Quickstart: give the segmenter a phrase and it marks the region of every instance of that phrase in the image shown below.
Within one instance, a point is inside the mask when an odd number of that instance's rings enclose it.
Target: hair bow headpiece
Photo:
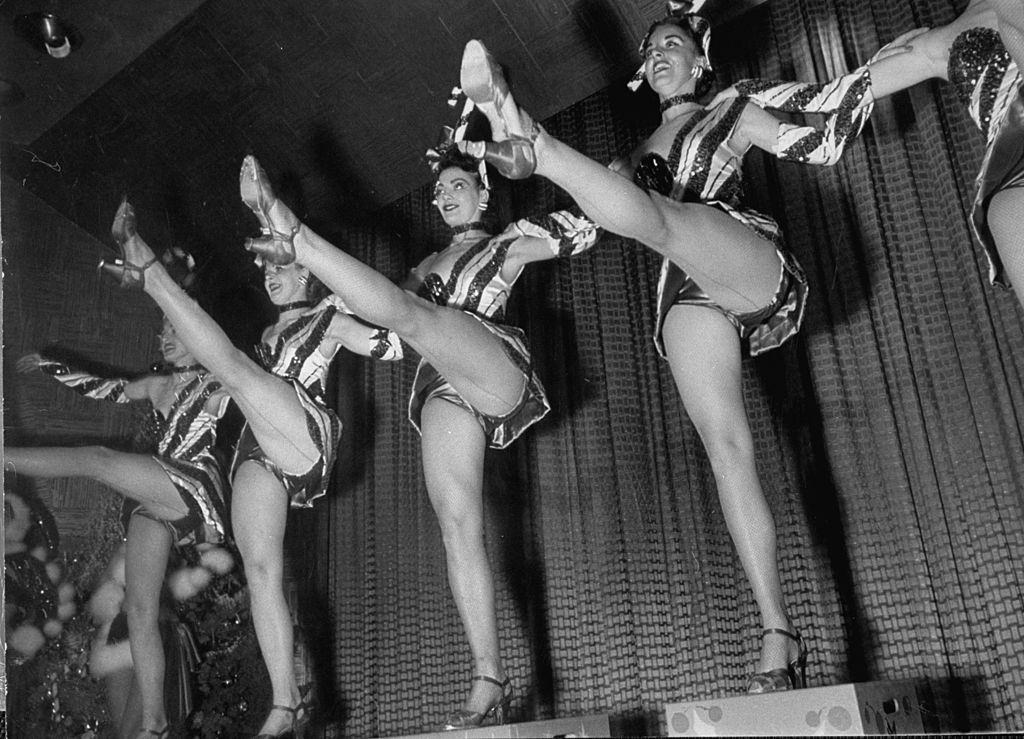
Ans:
[[[447,126],[442,127],[438,142],[435,146],[427,150],[425,154],[426,160],[433,173],[438,176],[442,159],[455,147],[456,143],[463,140],[468,126],[470,114],[475,108],[473,101],[466,97],[461,89],[457,85],[452,91],[447,103],[451,107],[457,106],[460,97],[465,97],[463,108],[455,127]],[[485,160],[480,159],[478,169],[479,177],[485,189],[490,189]]]
[[[654,29],[666,21],[671,20],[688,26],[700,43],[702,53],[707,62],[706,67],[710,70],[710,48],[711,26],[707,18],[698,13],[705,3],[705,0],[697,0],[693,2],[685,2],[678,0],[669,0],[666,4],[666,15],[652,24],[643,38],[638,48],[641,58],[643,58],[646,46]],[[635,92],[644,81],[645,62],[642,62],[639,68],[627,84],[630,89]]]

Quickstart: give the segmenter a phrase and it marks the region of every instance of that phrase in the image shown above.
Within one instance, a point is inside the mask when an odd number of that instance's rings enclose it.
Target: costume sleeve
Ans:
[[[738,82],[734,86],[738,93],[763,109],[797,113],[818,113],[829,114],[861,104],[865,95],[870,95],[870,68],[866,65],[826,83],[791,82],[765,79],[745,79]]]
[[[824,84],[751,79],[739,81],[735,86],[739,93],[763,109],[794,113],[815,113],[828,115],[823,126],[799,126],[785,122],[780,124],[774,153],[780,159],[812,164],[829,165],[835,164],[841,156],[847,144],[858,135],[872,112],[874,101],[871,91],[870,66],[864,66]]]
[[[404,355],[401,340],[396,333],[386,328],[375,326],[364,322],[368,330],[367,347],[367,355],[374,359],[385,361],[396,361],[402,359]],[[325,300],[339,312],[358,318],[339,296],[331,294]]]
[[[52,360],[45,359],[39,363],[39,369],[44,373],[52,377],[80,395],[99,400],[106,400],[117,403],[130,403],[131,399],[125,395],[125,388],[129,381],[123,378],[109,379],[98,377],[84,372],[72,370],[68,365]]]
[[[533,216],[521,219],[512,224],[512,228],[521,235],[539,238],[547,242],[553,254],[557,257],[573,256],[584,252],[595,244],[600,231],[599,227],[586,217],[566,210],[561,210],[540,216]]]
[[[401,340],[395,332],[385,328],[379,328],[374,332],[370,338],[370,347],[369,356],[372,358],[385,361],[396,361],[402,359],[404,355]]]

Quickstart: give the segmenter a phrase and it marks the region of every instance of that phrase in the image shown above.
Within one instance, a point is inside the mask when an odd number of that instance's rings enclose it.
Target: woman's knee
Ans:
[[[434,506],[445,548],[474,546],[483,541],[483,522],[479,515],[461,506],[448,505],[441,507]]]
[[[713,422],[695,423],[713,468],[717,469],[721,466],[730,466],[753,463],[754,456],[753,443],[749,429],[744,425],[733,423]]]
[[[135,593],[129,588],[125,595],[124,608],[131,629],[132,625],[137,628],[149,626],[155,627],[158,621],[160,607],[158,597],[152,597]]]

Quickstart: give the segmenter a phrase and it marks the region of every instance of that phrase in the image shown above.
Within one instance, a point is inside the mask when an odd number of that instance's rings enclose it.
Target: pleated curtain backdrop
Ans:
[[[934,82],[880,103],[867,130],[835,168],[802,167],[750,153],[747,170],[748,202],[777,217],[812,286],[804,331],[785,347],[744,364],[745,393],[762,481],[778,525],[780,567],[791,616],[811,645],[810,683],[906,678],[929,683],[940,725],[947,729],[1024,730],[1021,570],[1024,563],[1024,315],[1010,292],[988,287],[982,255],[970,236],[967,216],[984,143],[947,86]],[[511,319],[526,330],[554,411],[509,450],[491,455],[485,497],[504,659],[517,691],[514,707],[519,720],[607,711],[631,733],[665,733],[664,702],[740,693],[760,647],[758,612],[723,522],[707,457],[650,338],[659,258],[636,243],[607,234],[587,255],[528,267],[515,290]],[[429,731],[465,696],[473,670],[469,650],[447,586],[443,546],[421,477],[418,437],[405,418],[416,358],[395,366],[344,358],[336,389],[346,428],[334,493],[306,525],[316,533],[306,585],[324,607],[315,610],[322,696],[340,721],[329,735],[371,736]],[[714,38],[721,83],[752,75],[821,81],[865,61],[880,45],[911,27],[948,23],[961,8],[946,1],[775,0]],[[343,247],[395,279],[447,240],[426,187],[392,206],[376,228],[348,233]],[[602,163],[631,150],[656,120],[632,109],[654,103],[611,88],[544,122],[549,131]],[[536,178],[498,187],[505,219],[565,206],[565,194]]]

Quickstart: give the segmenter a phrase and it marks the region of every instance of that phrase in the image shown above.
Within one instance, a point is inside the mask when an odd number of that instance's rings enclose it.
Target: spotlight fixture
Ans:
[[[53,58],[61,59],[67,57],[79,44],[79,40],[73,27],[61,18],[51,13],[36,12],[18,16],[13,23],[17,32],[35,48],[41,48]]]

